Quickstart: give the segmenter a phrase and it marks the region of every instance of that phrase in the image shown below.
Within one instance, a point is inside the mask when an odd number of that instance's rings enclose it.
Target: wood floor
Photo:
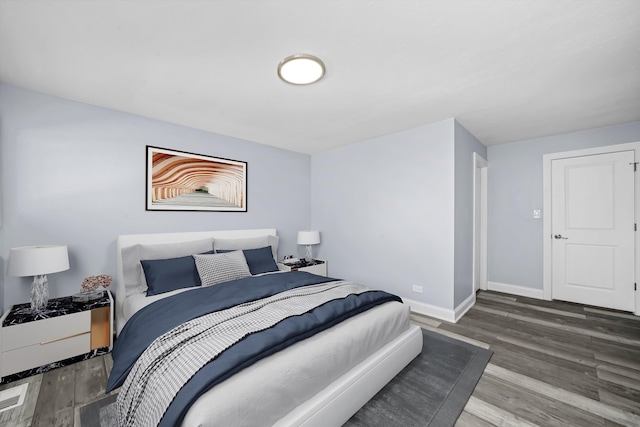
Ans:
[[[113,365],[111,355],[107,354],[17,381],[0,386],[0,390],[16,386],[25,383],[29,383],[27,394],[23,405],[14,409],[0,413],[0,427],[66,427],[79,426],[79,410],[82,406],[104,397],[104,392],[108,377]]]
[[[556,301],[552,302],[481,291],[473,308],[456,325],[420,316],[413,316],[414,321],[424,327],[492,350],[494,354],[455,427],[511,426],[640,426],[640,319],[629,314]]]
[[[456,325],[419,315],[412,315],[414,322],[425,328],[490,349],[495,353],[457,423],[456,427],[511,426],[640,426],[640,319],[629,314],[555,301],[551,302],[481,291],[474,306]],[[111,368],[111,357],[106,355],[0,387],[0,390],[25,382],[30,382],[26,403],[18,408],[0,413],[0,426],[70,426],[77,425],[78,408],[103,396],[104,385]]]

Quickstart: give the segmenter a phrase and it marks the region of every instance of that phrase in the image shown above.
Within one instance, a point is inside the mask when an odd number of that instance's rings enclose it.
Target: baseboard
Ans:
[[[526,297],[544,300],[543,289],[537,289],[521,286],[489,281],[488,284],[488,290],[511,294]]]
[[[476,301],[476,294],[474,291],[468,298],[455,308],[454,312],[455,318],[456,324],[458,320],[463,317],[466,312],[472,308]]]
[[[435,318],[452,323],[456,323],[475,303],[475,292],[466,299],[466,300],[453,310],[416,301],[411,299],[403,298],[403,302],[411,307],[411,311],[419,314]]]
[[[428,304],[405,298],[402,298],[404,303],[410,306],[412,312],[450,322],[455,323],[455,314],[454,310],[448,309],[441,307]]]

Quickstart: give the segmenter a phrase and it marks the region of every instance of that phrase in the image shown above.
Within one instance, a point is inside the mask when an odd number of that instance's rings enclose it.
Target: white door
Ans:
[[[552,289],[552,298],[562,300],[628,311],[633,311],[635,307],[634,280],[634,150],[553,160],[551,168],[552,234]]]

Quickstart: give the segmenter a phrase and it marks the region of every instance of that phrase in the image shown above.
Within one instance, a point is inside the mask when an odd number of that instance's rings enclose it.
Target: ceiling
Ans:
[[[449,118],[455,118],[487,146],[640,120],[640,0],[541,0],[305,1],[236,0],[216,1],[65,0],[51,1],[0,0],[0,81],[23,88],[195,128],[309,154]],[[277,63],[296,52],[318,55],[326,63],[326,77],[315,85],[293,86],[277,79]]]

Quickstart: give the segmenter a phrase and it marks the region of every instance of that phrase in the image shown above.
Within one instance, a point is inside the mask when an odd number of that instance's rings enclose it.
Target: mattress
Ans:
[[[389,302],[353,317],[332,328],[296,344],[254,364],[214,387],[199,398],[189,410],[183,422],[183,426],[263,426],[275,424],[281,416],[288,413],[315,395],[329,384],[404,332],[409,329],[409,310],[407,306],[397,302]]]

